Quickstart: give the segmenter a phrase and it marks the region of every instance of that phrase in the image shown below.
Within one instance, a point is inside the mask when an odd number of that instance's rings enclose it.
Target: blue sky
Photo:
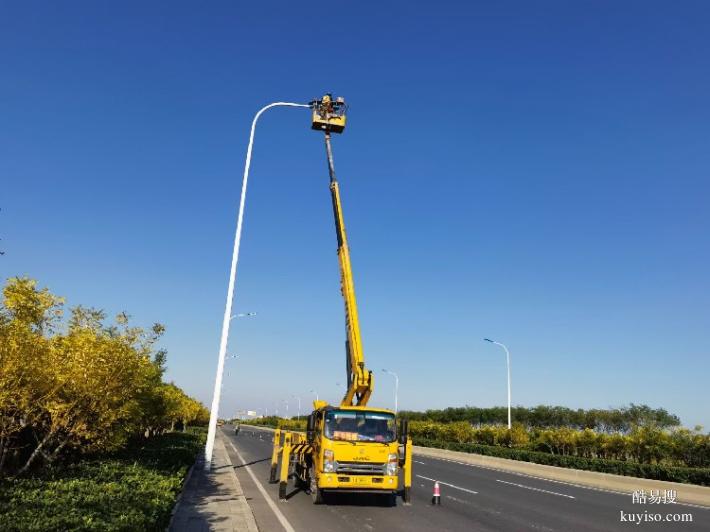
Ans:
[[[2,278],[28,274],[73,303],[99,306],[112,314],[126,309],[140,325],[161,321],[168,327],[163,344],[169,351],[169,378],[208,404],[211,396],[248,126],[256,109],[274,100],[307,101],[330,90],[350,103],[348,130],[333,141],[352,253],[367,365],[378,373],[372,404],[392,406],[393,384],[383,366],[400,373],[400,408],[421,409],[460,405],[502,405],[506,398],[504,356],[483,339],[484,335],[506,342],[512,353],[513,404],[553,404],[590,408],[645,402],[678,413],[686,425],[709,425],[710,321],[709,243],[710,95],[710,10],[704,2],[636,2],[465,2],[349,4],[225,2],[151,4],[144,2],[5,3],[0,9],[0,229]],[[229,349],[242,357],[228,363],[222,412],[267,407],[299,394],[305,411],[310,388],[334,402],[344,376],[343,319],[322,136],[310,131],[307,111],[279,108],[264,115],[257,133],[234,310],[259,312],[257,318],[236,321]]]

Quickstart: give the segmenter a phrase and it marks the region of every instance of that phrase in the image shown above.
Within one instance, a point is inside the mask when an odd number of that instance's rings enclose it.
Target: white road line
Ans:
[[[415,463],[417,463],[422,465],[426,465],[426,463],[424,462],[419,461],[415,460],[412,461]]]
[[[295,532],[295,529],[291,525],[272,499],[271,499],[261,483],[256,477],[249,466],[241,455],[237,449],[229,439],[227,439],[228,442],[252,479],[279,521],[283,527],[288,532]]]
[[[438,480],[439,484],[443,485],[462,491],[473,494],[478,494],[478,492],[451,484]],[[434,482],[436,482],[436,479],[431,478],[420,475],[415,475],[420,478]]]
[[[559,493],[546,490],[532,487],[519,484],[496,479],[496,481],[502,483],[511,485],[531,490],[564,497],[572,499],[575,499],[575,497],[570,495],[564,494]]]
[[[467,501],[454,497],[447,495],[446,494],[446,498],[462,504],[469,505],[471,504]]]
[[[474,468],[484,469],[503,473],[542,481],[555,483],[582,489],[601,492],[616,495],[629,496],[629,492],[620,491],[611,489],[602,488],[581,484],[571,482],[552,479],[505,469],[490,466],[457,461],[444,458],[434,458],[437,460],[463,465]],[[691,503],[676,501],[675,504],[709,511],[710,507]]]

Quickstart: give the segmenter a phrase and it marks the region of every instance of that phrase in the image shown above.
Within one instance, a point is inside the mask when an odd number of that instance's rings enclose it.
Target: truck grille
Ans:
[[[384,475],[386,468],[386,464],[379,463],[357,462],[338,462],[336,468],[336,473],[340,474],[363,475]]]

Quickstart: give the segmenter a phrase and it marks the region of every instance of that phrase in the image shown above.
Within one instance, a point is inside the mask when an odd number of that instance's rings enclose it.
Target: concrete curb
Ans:
[[[710,487],[688,484],[655,480],[559,467],[449,450],[417,446],[413,446],[413,453],[418,456],[436,458],[535,477],[596,489],[606,490],[624,494],[630,495],[636,490],[674,490],[677,494],[676,500],[683,503],[710,507]],[[243,426],[271,432],[275,430],[268,427],[245,425]]]
[[[710,487],[688,484],[655,480],[590,471],[586,471],[539,464],[476,454],[425,447],[413,446],[413,452],[418,456],[431,457],[535,477],[582,486],[622,493],[630,496],[636,490],[674,490],[677,494],[676,501],[684,503],[705,506],[710,506]]]
[[[182,483],[180,492],[177,497],[175,503],[171,512],[170,519],[168,525],[165,530],[168,532],[173,527],[175,516],[180,506],[182,500],[185,487],[188,483],[199,460],[199,454],[195,462],[189,469]]]

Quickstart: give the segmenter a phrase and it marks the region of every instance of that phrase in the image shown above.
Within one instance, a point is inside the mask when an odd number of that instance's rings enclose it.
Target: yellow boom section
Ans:
[[[346,323],[346,367],[348,382],[348,388],[341,402],[341,406],[350,406],[354,404],[360,406],[365,406],[372,392],[374,383],[372,373],[365,368],[358,314],[349,249],[347,242],[338,182],[333,176],[330,185],[338,243],[338,254],[341,276],[341,292],[344,299]],[[329,135],[326,141],[329,147]]]

